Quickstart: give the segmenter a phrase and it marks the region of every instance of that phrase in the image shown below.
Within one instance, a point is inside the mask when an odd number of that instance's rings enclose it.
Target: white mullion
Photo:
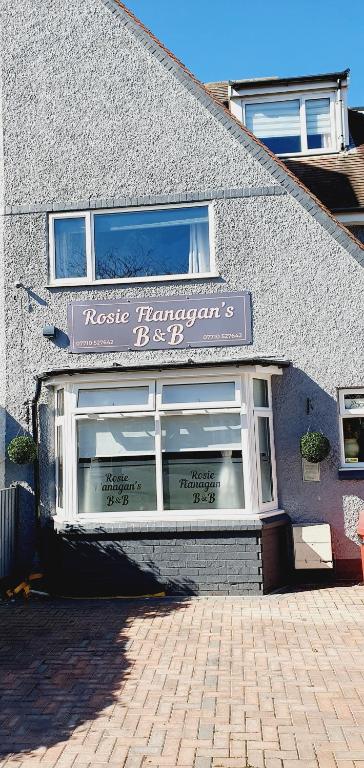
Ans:
[[[305,97],[300,97],[300,116],[301,138],[301,152],[307,152],[308,150],[307,134],[306,111]]]
[[[273,417],[272,412],[268,409],[256,409],[254,416],[255,429],[256,435],[257,466],[258,476],[259,500],[261,511],[275,509],[277,505],[277,495],[276,472],[274,441],[273,428]],[[270,460],[271,469],[272,491],[272,500],[263,503],[262,494],[261,452],[259,436],[258,419],[263,417],[268,419],[269,431],[269,438]]]
[[[64,514],[67,519],[75,519],[77,515],[77,470],[78,466],[77,457],[77,447],[75,423],[74,413],[76,397],[76,389],[71,385],[64,387],[64,444],[68,449],[64,454],[64,473],[65,477],[64,498]]]
[[[90,211],[86,213],[86,219],[85,223],[86,227],[86,248],[87,270],[87,279],[93,281],[95,280],[95,265],[94,244],[94,240],[93,213]]]
[[[273,415],[272,411],[269,415],[269,424],[270,432],[269,436],[270,440],[271,467],[272,483],[272,493],[273,497],[272,502],[276,506],[278,502],[277,485],[276,460],[275,451],[274,430]]]
[[[257,444],[255,430],[255,422],[253,400],[253,381],[252,376],[246,375],[246,426],[247,432],[246,436],[247,482],[246,486],[249,486],[249,491],[251,510],[253,514],[258,514],[260,510],[259,499],[259,471],[257,451]]]
[[[65,482],[64,463],[64,417],[56,416],[55,419],[54,449],[55,455],[55,492],[56,510],[62,512],[64,505],[64,480]],[[62,444],[63,476],[63,505],[61,508],[58,503],[59,495],[59,460],[60,456],[58,440],[58,431],[61,426],[62,430]],[[57,389],[55,395],[55,400],[57,397]]]
[[[49,219],[49,276],[51,283],[56,282],[56,268],[55,245],[54,230],[55,220],[54,216],[50,216]]]
[[[162,456],[162,447],[161,424],[160,414],[156,413],[155,416],[155,453],[156,475],[157,510],[159,512],[163,512],[163,479]]]

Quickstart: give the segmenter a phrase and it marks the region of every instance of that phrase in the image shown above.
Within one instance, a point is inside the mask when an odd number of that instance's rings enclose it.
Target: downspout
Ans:
[[[41,530],[40,519],[40,482],[39,459],[38,450],[37,455],[34,465],[34,499],[35,511],[36,533],[37,540],[36,547],[40,556],[41,542],[41,538],[40,534]],[[41,393],[42,381],[40,377],[36,376],[35,394],[31,401],[32,436],[37,446],[38,446],[39,431],[38,424],[38,405]]]
[[[339,133],[340,145],[340,151],[344,151],[346,147],[345,147],[344,124],[343,102],[342,97],[342,78],[337,78],[337,90],[338,96],[337,101],[339,109],[339,119],[340,123],[339,127],[340,131]]]

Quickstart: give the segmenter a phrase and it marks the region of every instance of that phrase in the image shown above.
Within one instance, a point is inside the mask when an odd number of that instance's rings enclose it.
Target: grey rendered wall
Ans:
[[[143,45],[99,0],[56,3],[25,0],[14,15],[12,3],[2,0],[0,5],[7,32],[3,45],[3,105],[5,124],[5,189],[4,250],[6,257],[7,400],[8,438],[25,420],[24,402],[34,395],[34,374],[55,367],[123,364],[134,365],[187,360],[192,354],[184,351],[72,356],[67,351],[66,309],[69,301],[86,297],[155,296],[192,292],[247,289],[253,293],[253,346],[216,351],[216,359],[252,354],[288,356],[294,364],[275,384],[275,420],[280,504],[296,520],[328,520],[333,526],[336,557],[347,560],[357,557],[355,527],[358,509],[364,504],[364,481],[338,481],[338,430],[336,387],[364,384],[363,355],[363,268],[329,232],[324,216],[316,220],[272,173],[255,158]],[[47,217],[44,211],[72,207],[77,201],[121,199],[164,194],[177,201],[189,191],[208,199],[213,190],[244,188],[251,196],[221,197],[214,200],[216,255],[220,277],[215,280],[97,288],[91,290],[47,288]],[[334,445],[333,456],[323,466],[320,484],[302,484],[298,437],[309,426],[325,430]],[[60,331],[55,344],[42,339],[41,331],[44,321],[53,321]],[[42,502],[46,511],[52,508],[45,474]],[[211,350],[194,350],[193,359],[211,361]],[[16,206],[33,206],[38,213],[16,213]],[[20,275],[27,289],[14,290],[14,282]],[[313,411],[306,416],[306,397],[312,398]],[[15,478],[9,468],[7,480]]]
[[[5,333],[4,310],[5,305],[4,286],[4,262],[3,239],[3,227],[4,219],[0,214],[0,487],[4,487],[5,479],[5,418],[6,410],[5,406],[6,390],[6,383],[5,370],[6,366],[5,343]],[[0,206],[1,212],[4,208],[4,173],[3,150],[3,136],[2,113],[0,108]],[[0,104],[2,99],[2,89],[1,60],[0,63]]]

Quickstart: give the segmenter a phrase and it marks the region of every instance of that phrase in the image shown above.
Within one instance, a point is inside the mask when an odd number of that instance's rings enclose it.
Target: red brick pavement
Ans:
[[[364,587],[338,587],[257,598],[189,598],[185,600],[133,601],[59,601],[33,602],[29,605],[0,603],[0,767],[19,768],[189,768],[309,768],[364,768]]]

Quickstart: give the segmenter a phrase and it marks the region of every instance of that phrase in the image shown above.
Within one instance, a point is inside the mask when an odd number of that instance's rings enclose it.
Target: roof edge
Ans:
[[[347,69],[338,72],[322,73],[315,75],[307,75],[288,77],[264,77],[252,78],[229,80],[228,82],[231,86],[236,85],[259,86],[270,85],[296,84],[308,82],[323,82],[347,78],[350,72],[350,68],[345,68]]]
[[[160,371],[172,369],[184,369],[214,367],[257,365],[265,367],[272,366],[276,366],[280,368],[285,368],[291,366],[291,362],[288,358],[268,356],[245,356],[247,357],[229,358],[211,361],[212,360],[204,361],[194,360],[190,358],[185,361],[173,361],[169,362],[153,363],[135,366],[116,363],[110,366],[88,366],[80,368],[58,368],[40,373],[35,378],[40,381],[45,381],[56,376],[65,376],[86,375],[92,373],[108,373],[144,371]]]
[[[300,203],[334,238],[345,249],[357,260],[360,265],[364,267],[364,246],[339,222],[335,218],[322,202],[298,179],[290,169],[236,118],[232,114],[222,103],[211,94],[205,86],[125,5],[121,0],[101,0],[104,6],[120,18],[125,26],[130,27],[136,37],[144,42],[152,54],[156,55],[160,62],[175,74],[180,81],[185,85],[215,118],[219,120],[242,145],[270,172],[277,182],[286,188]]]

